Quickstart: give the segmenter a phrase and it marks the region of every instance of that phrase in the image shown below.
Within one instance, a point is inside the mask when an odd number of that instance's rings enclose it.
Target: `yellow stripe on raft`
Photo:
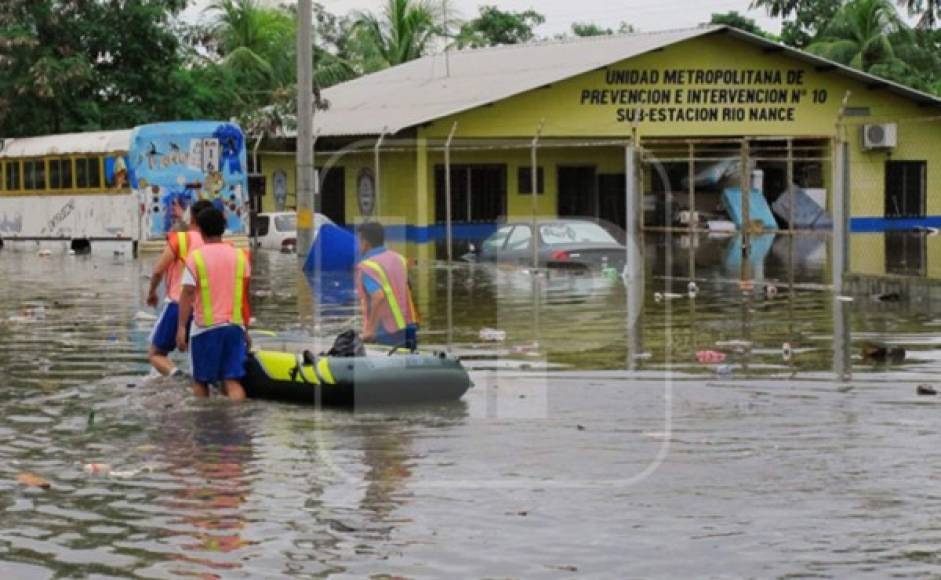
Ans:
[[[317,372],[325,384],[336,384],[335,378],[334,378],[330,369],[328,359],[324,358],[320,358],[317,363]]]

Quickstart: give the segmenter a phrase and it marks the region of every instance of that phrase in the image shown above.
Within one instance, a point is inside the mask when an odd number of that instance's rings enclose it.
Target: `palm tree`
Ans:
[[[801,0],[753,0],[750,5],[750,9],[765,8],[770,16],[776,18],[787,18],[793,13],[797,12],[801,4]]]
[[[911,29],[902,21],[893,5],[887,0],[852,0],[840,8],[831,22],[822,32],[819,38],[808,47],[808,51],[832,60],[866,72],[872,72],[874,67],[896,69],[903,68],[907,65],[896,56],[896,43],[912,42]]]
[[[919,15],[919,19],[916,24],[916,28],[926,30],[934,28],[938,21],[938,17],[941,12],[941,0],[898,0],[898,5],[907,8],[909,15]]]
[[[293,16],[284,10],[260,6],[259,0],[215,0],[205,11],[216,14],[212,26],[212,34],[224,59],[225,65],[273,88],[289,83],[294,79],[293,62],[295,26]]]
[[[374,69],[397,65],[423,56],[440,32],[437,20],[437,11],[428,0],[388,0],[380,15],[367,12],[357,14],[354,29],[363,43],[363,51],[367,53],[366,69]]]

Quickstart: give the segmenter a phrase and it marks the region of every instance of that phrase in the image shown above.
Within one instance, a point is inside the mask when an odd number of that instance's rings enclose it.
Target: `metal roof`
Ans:
[[[103,131],[8,139],[0,151],[0,158],[23,157],[38,157],[54,155],[85,154],[91,154],[125,152],[129,151],[132,130],[116,130],[114,131]]]
[[[884,88],[920,103],[941,106],[939,98],[755,35],[726,26],[704,26],[696,28],[648,33],[635,33],[456,51],[428,56],[325,89],[322,96],[331,103],[327,111],[316,111],[313,131],[322,136],[345,136],[389,134],[492,103],[678,43],[707,35],[725,33],[763,48],[784,53],[789,56],[828,70],[832,69],[874,88]]]

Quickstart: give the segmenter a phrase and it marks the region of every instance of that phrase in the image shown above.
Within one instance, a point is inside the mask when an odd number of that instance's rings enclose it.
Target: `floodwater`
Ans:
[[[743,280],[739,241],[678,236],[647,238],[643,271],[632,285],[601,276],[546,276],[490,266],[427,266],[416,277],[426,343],[462,354],[477,385],[456,405],[347,412],[261,402],[195,401],[178,381],[148,379],[144,353],[153,312],[142,305],[148,263],[120,257],[54,256],[0,251],[0,578],[94,577],[525,578],[935,576],[941,573],[941,494],[933,489],[941,472],[941,398],[916,396],[915,385],[937,378],[940,367],[937,303],[912,295],[837,299],[829,289],[828,246],[823,238],[756,238]],[[274,347],[306,344],[356,323],[343,280],[320,280],[313,294],[291,255],[257,255],[253,293],[260,341]],[[884,362],[861,356],[870,343],[906,348],[905,361]],[[22,486],[15,478],[25,471],[49,480],[48,490]],[[695,354],[708,349],[727,355],[723,364],[700,364]],[[483,328],[507,331],[504,342],[482,342]],[[107,462],[111,473],[91,474],[84,467]],[[697,281],[696,299],[686,296],[690,276]]]

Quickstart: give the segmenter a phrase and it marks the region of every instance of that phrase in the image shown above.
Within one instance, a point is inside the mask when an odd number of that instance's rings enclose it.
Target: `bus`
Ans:
[[[182,226],[190,204],[199,199],[210,199],[227,217],[227,235],[238,238],[247,235],[249,216],[245,140],[241,129],[234,123],[206,121],[184,121],[145,125],[125,130],[91,132],[8,139],[0,142],[0,243],[7,247],[83,253],[136,253],[146,244],[160,249],[169,231]]]

